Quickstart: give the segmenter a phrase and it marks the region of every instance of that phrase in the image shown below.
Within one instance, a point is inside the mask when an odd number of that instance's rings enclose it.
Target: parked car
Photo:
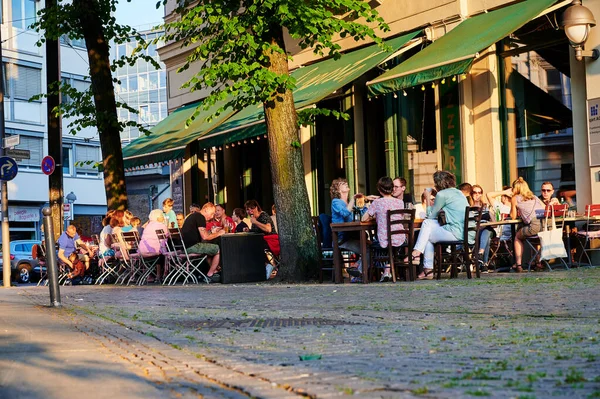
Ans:
[[[11,278],[21,283],[27,283],[31,281],[34,274],[39,276],[40,270],[37,259],[32,259],[32,249],[35,244],[40,244],[40,242],[35,240],[15,240],[10,243],[11,274]],[[3,262],[1,248],[0,251],[0,274],[3,268]]]

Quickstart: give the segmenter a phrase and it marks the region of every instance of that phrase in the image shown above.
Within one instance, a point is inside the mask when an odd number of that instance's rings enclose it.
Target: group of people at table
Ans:
[[[173,212],[174,201],[170,198],[163,200],[163,209],[155,209],[151,211],[145,224],[141,225],[141,220],[127,210],[109,210],[103,220],[103,228],[99,234],[97,253],[100,258],[129,259],[128,244],[124,241],[123,233],[137,230],[139,235],[138,252],[143,256],[164,256],[168,251],[164,241],[159,238],[159,232],[169,236],[169,228],[178,228],[181,234],[181,239],[188,253],[207,255],[209,266],[206,276],[213,282],[219,282],[220,256],[219,237],[228,233],[260,233],[266,235],[277,235],[276,214],[271,216],[261,209],[257,201],[251,200],[246,202],[244,208],[235,208],[231,217],[227,215],[223,204],[206,203],[201,207],[196,204],[191,204],[188,215]],[[95,249],[79,236],[74,225],[70,225],[57,241],[59,259],[69,270],[69,278],[83,277],[89,266],[89,259],[95,255]],[[164,275],[164,268],[159,265],[165,261],[159,263],[157,274],[159,281]],[[267,261],[267,273],[272,265]]]
[[[412,252],[405,261],[420,264],[422,259],[423,268],[417,279],[433,279],[434,245],[438,242],[463,240],[464,232],[465,211],[467,206],[477,206],[490,215],[497,215],[502,220],[509,217],[513,219],[521,218],[522,224],[514,237],[515,261],[511,271],[523,272],[522,261],[525,238],[538,235],[542,227],[537,215],[544,212],[547,205],[559,204],[558,199],[553,197],[554,188],[551,182],[542,183],[541,197],[537,197],[524,179],[520,177],[513,182],[512,187],[505,186],[502,191],[488,193],[485,197],[481,186],[464,183],[457,187],[456,178],[450,171],[436,171],[433,175],[433,188],[426,188],[421,195],[421,202],[415,206],[415,219],[422,219],[422,223]],[[377,225],[376,236],[371,241],[370,246],[376,249],[388,247],[387,215],[389,210],[413,209],[412,196],[406,193],[406,179],[400,178],[381,177],[377,184],[378,195],[365,196],[361,192],[351,197],[348,182],[341,178],[334,180],[330,186],[332,223],[352,222],[357,208],[361,211],[361,221],[375,220]],[[480,249],[475,255],[477,264],[482,272],[488,272],[488,264],[491,239],[498,233],[490,227],[480,230]],[[347,232],[339,232],[338,237],[339,248],[356,254],[360,254],[360,240]],[[354,266],[346,269],[353,282],[359,282],[363,276],[365,264],[360,259]],[[391,246],[398,247],[405,243],[406,236],[395,234]],[[511,238],[511,227],[505,224],[500,231],[501,239]],[[380,282],[390,281],[391,277],[389,267],[385,267]],[[445,215],[445,224],[441,225],[437,218],[442,210]],[[469,232],[469,240],[472,244],[475,240],[475,232]],[[367,204],[356,203],[365,199],[371,203]]]

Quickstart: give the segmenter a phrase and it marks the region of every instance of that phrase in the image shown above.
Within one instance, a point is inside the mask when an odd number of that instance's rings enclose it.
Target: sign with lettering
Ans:
[[[6,149],[5,151],[5,155],[13,158],[18,161],[20,161],[26,159],[30,159],[30,150],[10,149]]]
[[[12,222],[40,222],[40,210],[37,208],[17,208],[9,207],[9,220]]]
[[[453,82],[448,79],[446,84],[442,84],[438,85],[440,92],[441,122],[442,156],[442,169],[452,172],[456,177],[457,185],[462,181],[462,165],[461,142],[460,119],[459,97],[458,82]]]
[[[587,101],[588,119],[589,158],[589,166],[600,166],[600,98],[595,99],[591,99]]]

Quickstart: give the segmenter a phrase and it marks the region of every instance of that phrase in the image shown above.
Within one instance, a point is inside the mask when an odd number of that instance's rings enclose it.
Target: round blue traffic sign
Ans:
[[[0,180],[5,181],[9,181],[15,178],[18,172],[18,167],[16,162],[13,158],[4,156],[5,157],[0,157]]]
[[[49,156],[45,156],[42,160],[41,168],[43,173],[47,175],[51,175],[54,172],[55,168],[55,161],[52,156],[47,155]]]

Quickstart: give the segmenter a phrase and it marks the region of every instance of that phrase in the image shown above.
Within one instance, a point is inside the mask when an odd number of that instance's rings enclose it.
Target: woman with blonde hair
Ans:
[[[512,183],[512,189],[508,189],[502,192],[505,195],[512,196],[511,201],[511,210],[510,214],[512,219],[516,219],[520,215],[524,225],[517,231],[514,244],[515,252],[515,265],[511,268],[516,272],[522,272],[522,260],[524,241],[527,237],[535,236],[541,229],[541,222],[536,215],[536,211],[543,211],[545,207],[544,203],[531,191],[526,181],[521,176]]]

